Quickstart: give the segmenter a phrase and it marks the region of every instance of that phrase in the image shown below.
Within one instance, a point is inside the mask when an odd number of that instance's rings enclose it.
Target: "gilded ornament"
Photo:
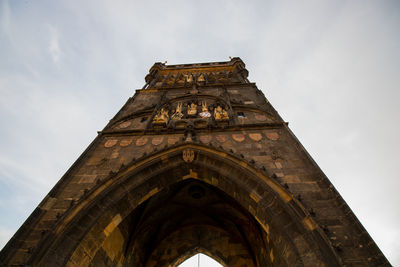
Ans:
[[[215,120],[220,120],[218,121],[225,120],[229,120],[229,117],[227,111],[223,109],[219,104],[214,110],[214,116]]]
[[[177,105],[176,111],[175,112],[171,117],[172,120],[178,120],[183,119],[181,118],[185,115],[182,112],[182,104],[180,101]]]
[[[188,83],[194,82],[193,81],[193,76],[190,74],[186,74],[185,76],[187,84]]]
[[[206,101],[202,101],[202,112],[198,115],[201,115],[199,116],[203,118],[207,118],[211,117],[211,113],[208,110]]]
[[[188,108],[187,113],[189,116],[193,116],[197,114],[197,106],[196,104],[192,102],[189,106],[188,104]]]
[[[198,78],[197,81],[200,82],[204,82],[205,81],[204,76],[202,73]]]
[[[161,108],[161,110],[155,115],[153,119],[153,123],[160,124],[165,124],[167,123],[169,118],[168,111],[163,108]]]

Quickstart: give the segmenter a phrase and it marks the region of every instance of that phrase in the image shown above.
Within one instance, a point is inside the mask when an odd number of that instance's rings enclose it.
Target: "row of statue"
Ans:
[[[173,109],[170,117],[168,109],[162,108],[160,109],[153,119],[153,123],[159,124],[163,124],[168,123],[169,119],[174,120],[180,120],[185,117],[183,109],[184,108],[182,102],[178,102],[176,109]],[[198,113],[198,105],[193,102],[187,104],[186,113],[186,118],[194,118],[198,116],[205,119],[211,117],[212,115],[209,111],[206,101],[201,101],[201,112]],[[230,120],[227,112],[222,106],[218,104],[213,110],[213,114],[215,121],[221,121]]]
[[[193,73],[195,74],[185,73],[186,74],[181,73],[174,75],[173,74],[161,76],[160,75],[157,79],[159,87],[164,83],[168,85],[179,84],[189,83],[190,84],[194,82],[201,83],[206,82],[210,83],[217,82],[226,82],[229,80],[234,81],[238,81],[238,79],[234,73],[230,71],[231,72],[215,72]]]

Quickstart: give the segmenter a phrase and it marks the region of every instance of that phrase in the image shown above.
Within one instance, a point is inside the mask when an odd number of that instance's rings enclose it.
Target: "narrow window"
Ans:
[[[243,112],[237,112],[237,117],[240,118],[245,118],[245,116]]]
[[[147,117],[142,117],[140,122],[142,123],[146,121],[147,119]]]

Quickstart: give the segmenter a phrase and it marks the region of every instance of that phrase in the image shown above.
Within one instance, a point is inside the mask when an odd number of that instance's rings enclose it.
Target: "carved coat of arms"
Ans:
[[[183,160],[188,163],[192,162],[194,159],[195,154],[193,150],[191,149],[186,149],[184,150],[183,151]]]

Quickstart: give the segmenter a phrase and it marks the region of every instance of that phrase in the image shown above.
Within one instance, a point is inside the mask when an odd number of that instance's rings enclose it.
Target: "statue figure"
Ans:
[[[203,118],[207,118],[211,117],[211,113],[208,110],[206,101],[202,101],[202,111],[199,115]]]
[[[202,101],[202,110],[203,112],[208,111],[207,105],[206,101]]]
[[[189,116],[193,116],[197,114],[197,106],[196,104],[192,102],[189,106],[188,104],[188,109],[187,113]]]
[[[224,120],[229,120],[229,117],[227,111],[225,111],[219,104],[214,110],[214,116],[215,120],[219,121]]]
[[[179,120],[184,116],[182,112],[182,104],[180,101],[177,105],[176,111],[175,112],[171,117],[172,120]]]
[[[184,75],[186,79],[186,82],[189,83],[193,82],[193,76],[190,74],[186,74]]]
[[[155,115],[153,119],[153,123],[161,124],[162,123],[167,123],[169,118],[168,111],[163,108],[160,108],[162,109],[158,112],[159,113]]]
[[[204,82],[205,80],[204,75],[203,74],[199,74],[201,75],[197,78],[197,82]]]

